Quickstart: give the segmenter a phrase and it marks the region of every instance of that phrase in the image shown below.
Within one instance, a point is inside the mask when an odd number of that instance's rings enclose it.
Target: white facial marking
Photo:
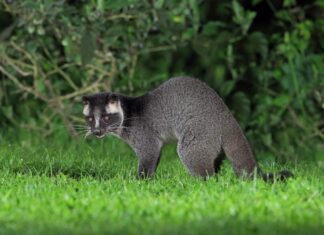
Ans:
[[[108,105],[106,107],[106,112],[111,114],[118,113],[121,111],[120,103],[119,102],[116,102],[112,103],[108,103]]]
[[[100,111],[97,109],[95,109],[94,112],[95,126],[95,128],[99,128],[100,124]]]
[[[95,117],[95,128],[99,128],[100,122],[100,118],[99,117]]]
[[[89,104],[87,104],[84,106],[83,113],[86,117],[87,116],[90,114],[90,109]]]
[[[109,103],[106,105],[106,111],[108,114],[112,114],[119,113],[119,114],[121,118],[121,126],[124,120],[124,114],[121,106],[120,101],[115,101],[117,102]],[[117,134],[118,133],[119,133],[119,135],[121,130],[118,130]]]

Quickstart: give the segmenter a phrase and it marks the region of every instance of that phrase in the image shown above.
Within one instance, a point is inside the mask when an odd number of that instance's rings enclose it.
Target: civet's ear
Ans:
[[[84,107],[83,110],[83,115],[88,116],[90,113],[90,108],[89,101],[87,96],[83,96],[82,99]]]
[[[89,103],[88,97],[87,96],[83,96],[82,99],[83,105],[88,105]]]
[[[107,98],[106,112],[111,114],[115,113],[119,113],[120,112],[120,108],[119,99],[117,95],[113,94],[109,94]]]
[[[108,104],[110,104],[115,105],[118,101],[118,96],[115,94],[110,94],[108,97]]]

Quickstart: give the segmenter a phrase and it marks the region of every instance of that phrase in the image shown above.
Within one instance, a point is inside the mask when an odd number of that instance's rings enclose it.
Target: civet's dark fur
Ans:
[[[94,115],[94,109],[100,117],[100,128],[95,133],[101,136],[106,133],[112,132],[127,142],[134,150],[139,159],[138,170],[139,175],[152,176],[156,169],[159,161],[161,148],[164,143],[173,140],[178,140],[177,151],[183,164],[187,167],[191,174],[204,177],[212,175],[219,170],[222,162],[222,151],[226,155],[238,176],[252,176],[254,172],[262,176],[264,180],[274,180],[273,174],[263,174],[259,168],[251,150],[250,146],[239,125],[225,104],[215,91],[199,80],[187,77],[177,77],[167,81],[152,91],[142,96],[136,97],[128,97],[120,94],[100,93],[83,97],[84,102],[89,108],[87,117]],[[120,107],[117,113],[107,114],[106,108],[108,104],[116,105],[111,108],[116,111],[116,107]],[[284,179],[292,175],[289,171],[284,171],[278,174],[278,179]],[[94,123],[89,122],[93,133],[95,129]],[[107,123],[102,120],[105,115],[109,116]]]

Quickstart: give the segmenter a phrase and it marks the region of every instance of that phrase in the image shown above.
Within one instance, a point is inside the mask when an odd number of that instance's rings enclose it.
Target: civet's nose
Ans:
[[[101,135],[101,133],[100,129],[95,129],[91,132],[95,135],[99,135],[97,136]]]

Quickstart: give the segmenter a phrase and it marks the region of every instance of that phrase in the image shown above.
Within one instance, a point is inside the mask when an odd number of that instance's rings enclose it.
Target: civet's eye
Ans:
[[[87,119],[90,123],[91,122],[93,121],[93,117],[87,117]]]
[[[104,120],[107,121],[109,120],[109,116],[107,114],[105,117],[104,115]]]

